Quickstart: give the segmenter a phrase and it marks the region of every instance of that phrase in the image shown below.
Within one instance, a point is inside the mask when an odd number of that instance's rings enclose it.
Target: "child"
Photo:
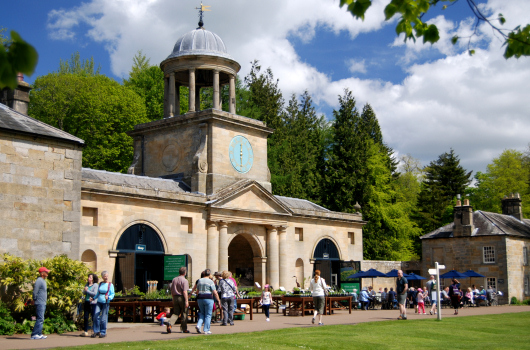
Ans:
[[[270,306],[272,298],[271,293],[269,290],[269,286],[267,283],[264,287],[261,297],[260,302],[262,306],[262,308],[265,312],[267,322],[270,321],[269,316]]]
[[[168,317],[170,313],[170,309],[169,307],[165,307],[163,312],[159,313],[156,318],[156,319],[160,321],[160,326],[164,326],[164,325],[166,321],[170,317]]]
[[[419,314],[421,314],[423,310],[423,314],[426,314],[425,309],[424,299],[425,295],[424,296],[422,288],[418,288],[417,293],[418,315]]]

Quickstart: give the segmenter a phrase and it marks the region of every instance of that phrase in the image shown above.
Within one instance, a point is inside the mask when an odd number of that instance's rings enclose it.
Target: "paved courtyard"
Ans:
[[[56,334],[50,335],[44,340],[31,340],[29,335],[0,336],[0,349],[40,349],[58,347],[68,347],[96,343],[111,343],[129,341],[162,340],[177,339],[185,337],[208,336],[194,333],[196,324],[189,325],[191,333],[186,335],[179,332],[167,334],[165,328],[153,323],[110,323],[107,337],[102,339],[79,337],[80,332],[65,333],[60,335]],[[213,334],[223,334],[269,330],[293,327],[317,327],[311,324],[311,316],[284,316],[280,313],[271,312],[270,322],[266,322],[264,314],[254,314],[254,318],[251,322],[247,314],[245,320],[235,322],[235,326],[222,327],[218,323],[212,325],[211,330]],[[346,311],[339,311],[330,316],[324,316],[324,325],[349,324],[355,324],[365,322],[396,320],[399,313],[397,310],[372,310],[368,311],[355,310],[350,314]],[[530,306],[499,306],[495,307],[465,308],[460,310],[459,316],[452,315],[453,309],[442,309],[443,318],[491,314],[526,312],[530,311]],[[413,310],[408,309],[409,320],[413,320],[429,318],[434,318],[435,316],[414,314]],[[172,329],[179,331],[178,325]]]

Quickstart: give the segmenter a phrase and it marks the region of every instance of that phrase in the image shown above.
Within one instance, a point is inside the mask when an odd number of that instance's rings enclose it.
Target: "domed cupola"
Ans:
[[[235,114],[236,109],[235,88],[235,78],[241,67],[228,53],[223,40],[216,34],[203,28],[202,13],[201,9],[201,18],[198,28],[187,33],[178,39],[172,52],[160,65],[165,77],[165,92],[164,119],[180,115],[180,86],[187,86],[189,90],[189,101],[188,112],[198,112],[200,108],[200,88],[213,87],[213,109],[222,110],[222,103],[220,93],[222,85],[229,84],[229,112]]]

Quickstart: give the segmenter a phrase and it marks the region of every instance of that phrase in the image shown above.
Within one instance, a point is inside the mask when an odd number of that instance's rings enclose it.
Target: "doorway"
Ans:
[[[145,293],[148,290],[147,281],[158,280],[157,289],[161,289],[163,285],[164,257],[164,250],[162,242],[156,231],[148,225],[144,224],[136,224],[126,229],[121,236],[118,242],[117,248],[118,252],[115,266],[113,282],[116,287],[116,291],[128,290],[138,286],[140,291]]]
[[[334,242],[329,239],[325,238],[318,243],[313,254],[313,258],[315,262],[313,266],[313,276],[315,270],[320,270],[322,276],[328,285],[333,286],[340,287],[340,282],[337,276],[340,275],[340,258],[338,250]]]

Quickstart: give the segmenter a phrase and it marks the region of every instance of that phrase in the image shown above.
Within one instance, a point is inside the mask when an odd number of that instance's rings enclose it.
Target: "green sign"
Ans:
[[[187,259],[186,255],[174,255],[170,256],[164,256],[164,280],[169,281],[167,280],[172,280],[179,275],[179,269],[182,267],[187,267]]]
[[[341,288],[345,290],[347,292],[352,293],[354,289],[357,289],[357,293],[359,292],[360,284],[358,283],[341,283]]]

